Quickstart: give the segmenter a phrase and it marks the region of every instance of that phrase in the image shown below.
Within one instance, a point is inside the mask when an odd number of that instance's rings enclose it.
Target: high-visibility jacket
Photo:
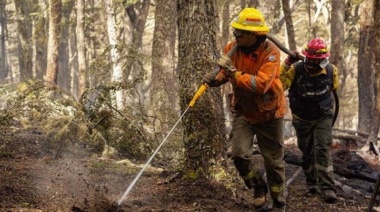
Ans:
[[[232,62],[237,70],[238,71],[235,78],[227,77],[227,73],[223,70],[216,75],[216,80],[221,83],[230,82],[233,88],[233,96],[231,106],[247,120],[251,124],[261,123],[284,117],[286,110],[286,104],[285,97],[281,82],[279,78],[280,72],[280,50],[271,42],[266,40],[252,53],[246,54],[238,49],[231,57]],[[224,53],[226,53],[236,45],[236,41],[232,41],[225,46]]]

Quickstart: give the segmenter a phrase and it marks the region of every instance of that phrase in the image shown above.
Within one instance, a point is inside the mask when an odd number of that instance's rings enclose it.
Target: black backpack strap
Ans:
[[[328,63],[325,68],[325,69],[327,73],[328,79],[330,80],[331,84],[331,88],[333,88],[334,81],[333,76],[334,68],[332,64]]]

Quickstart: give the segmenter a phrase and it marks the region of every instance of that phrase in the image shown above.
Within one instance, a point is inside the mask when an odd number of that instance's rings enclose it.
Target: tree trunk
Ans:
[[[130,36],[132,37],[128,54],[129,56],[125,66],[124,76],[123,77],[126,81],[130,76],[135,64],[139,57],[136,56],[138,51],[142,46],[142,39],[149,8],[150,0],[141,0],[134,4],[127,7],[126,9],[129,19],[132,24],[132,33]],[[138,75],[137,70],[134,74],[134,77]]]
[[[84,21],[85,23],[84,16],[85,11],[84,8],[84,0],[77,0],[77,6],[76,4],[77,14],[76,36],[77,41],[78,61],[78,72],[79,82],[78,89],[76,95],[79,99],[85,90],[86,86],[86,59],[85,54],[86,56],[85,42]]]
[[[161,121],[156,126],[158,129],[154,131],[163,133],[169,131],[171,126],[174,124],[171,120],[176,116],[178,109],[179,102],[178,91],[178,77],[175,68],[176,61],[175,60],[175,51],[176,27],[176,1],[156,0],[155,19],[155,25],[153,37],[152,58],[152,75],[150,94],[152,108],[154,117],[159,119]],[[157,136],[160,138],[164,136]]]
[[[332,0],[331,29],[331,44],[330,51],[331,55],[329,59],[332,64],[336,65],[339,71],[341,81],[340,86],[339,93],[341,97],[345,86],[345,82],[347,77],[346,68],[346,64],[344,58],[344,53],[345,47],[344,49],[345,35],[344,37],[345,29],[344,24],[345,5],[344,1],[338,0]]]
[[[367,0],[361,4],[360,17],[361,17],[360,26],[360,35],[358,55],[358,87],[359,109],[359,114],[358,131],[362,133],[368,134],[371,127],[374,108],[375,108],[375,85],[374,83],[375,75],[372,62],[374,58],[372,48],[374,45],[375,38],[373,33],[371,31],[371,25],[373,21],[371,4],[368,2],[373,0],[371,0]]]
[[[338,96],[343,96],[343,90],[345,89],[346,79],[348,75],[346,71],[346,65],[344,56],[345,46],[344,47],[345,41],[345,35],[344,37],[345,29],[344,15],[345,13],[345,5],[344,1],[336,0],[332,0],[332,8],[330,32],[331,32],[331,45],[329,49],[331,54],[329,58],[330,62],[331,63],[337,66],[339,73],[340,79],[340,86],[338,90]],[[339,122],[335,123],[336,127],[339,127]],[[343,125],[344,127],[344,122]]]
[[[222,14],[222,23],[221,36],[222,34],[218,47],[220,49],[222,49],[228,42],[229,37],[230,33],[230,11],[229,13],[230,8],[231,0],[225,0],[223,5]],[[233,118],[232,115],[230,108],[230,99],[228,95],[232,92],[232,88],[230,84],[231,83],[227,83],[223,85],[221,90],[223,99],[223,103],[225,122],[226,134],[229,135],[232,127],[232,122]]]
[[[32,49],[31,40],[32,36],[31,21],[30,1],[20,0],[15,0],[16,11],[17,19],[18,37],[19,43],[18,51],[19,59],[20,81],[29,79],[32,77],[33,71],[32,54],[33,56]]]
[[[49,3],[49,35],[48,44],[47,63],[47,67],[45,76],[45,80],[48,82],[52,83],[57,84],[58,62],[58,49],[60,37],[60,25],[62,14],[62,4],[61,0],[50,0]]]
[[[295,34],[293,24],[289,2],[288,0],[282,0],[282,4],[286,26],[288,38],[289,49],[292,50],[297,50],[297,48],[295,38]]]
[[[46,9],[47,5],[44,1],[34,0],[33,2],[35,6],[34,12],[42,14],[33,19],[33,64],[34,62],[33,69],[33,77],[42,81],[46,70],[47,62],[47,46],[46,42],[47,38],[46,24],[48,15]]]
[[[70,38],[71,33],[70,29],[72,29],[71,19],[70,18],[73,11],[73,8],[76,2],[73,0],[64,0],[62,8],[62,18],[60,32],[59,48],[58,61],[58,71],[57,76],[58,82],[58,86],[68,92],[72,91],[71,90],[71,68],[70,57],[71,59],[70,50]]]
[[[105,5],[107,17],[106,25],[108,37],[110,53],[110,56],[112,64],[112,74],[111,81],[114,82],[118,83],[122,82],[122,73],[121,66],[119,63],[119,51],[117,47],[116,23],[115,22],[115,12],[113,8],[113,0],[106,0]],[[123,100],[122,91],[118,89],[115,93],[116,104],[116,108],[120,109],[122,108]]]
[[[216,15],[214,1],[203,0],[183,1],[178,1],[178,9],[179,55],[178,69],[180,74],[180,104],[183,112],[185,111],[189,103],[200,84],[201,77],[206,73],[213,70],[215,62],[210,58],[215,58],[217,25],[215,21]],[[189,177],[193,177],[202,176],[207,177],[211,176],[214,167],[220,167],[223,151],[225,147],[225,143],[223,113],[221,93],[219,88],[209,88],[207,94],[202,96],[183,118],[184,130],[185,156],[185,170]]]
[[[5,39],[6,41],[7,27],[7,20],[5,7],[6,5],[5,1],[1,1],[0,4],[0,25],[2,26],[0,29],[0,83],[4,82],[9,73],[9,69],[7,61],[7,57],[6,44]]]
[[[380,27],[379,21],[380,15],[380,0],[372,0],[372,5],[373,11],[372,15],[373,19],[371,23],[370,30],[373,35],[373,45],[371,46],[371,50],[373,54],[373,59],[371,62],[371,68],[375,76],[374,89],[375,89],[374,96],[374,100],[373,102],[374,106],[372,118],[371,122],[371,126],[368,141],[374,144],[375,151],[378,152],[377,141],[377,137],[379,130],[379,123],[380,117],[379,119],[380,111],[379,99],[380,85],[380,31],[379,27]]]

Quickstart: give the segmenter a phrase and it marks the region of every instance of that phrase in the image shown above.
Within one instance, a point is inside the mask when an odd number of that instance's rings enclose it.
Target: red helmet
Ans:
[[[302,50],[302,53],[308,58],[318,59],[322,59],[326,58],[330,56],[330,54],[328,51],[326,43],[322,39],[318,38],[313,38],[315,39],[310,40],[306,47]]]

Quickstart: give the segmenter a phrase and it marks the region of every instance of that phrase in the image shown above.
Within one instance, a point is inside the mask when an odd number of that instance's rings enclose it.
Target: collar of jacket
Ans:
[[[240,46],[238,47],[240,51],[241,51],[245,54],[251,54],[255,52],[258,48],[266,39],[267,38],[266,35],[262,35],[264,36],[257,36],[257,41],[254,45],[246,47],[247,46]]]

